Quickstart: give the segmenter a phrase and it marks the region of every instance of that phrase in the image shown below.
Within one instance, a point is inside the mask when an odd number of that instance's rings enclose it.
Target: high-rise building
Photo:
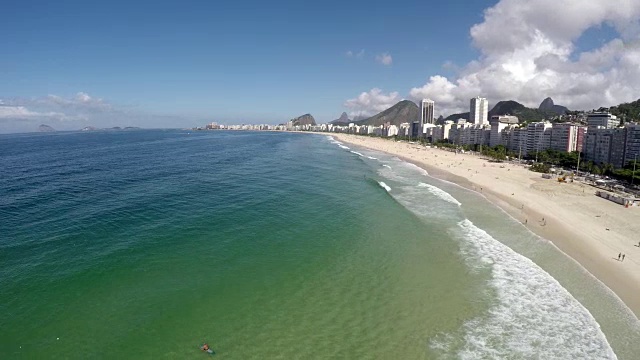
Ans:
[[[589,128],[597,128],[597,127],[610,129],[619,126],[620,120],[616,116],[606,112],[594,112],[596,113],[591,113],[587,115],[587,123]]]
[[[625,150],[625,154],[623,164],[623,166],[628,164],[629,162],[640,159],[640,124],[632,123],[626,123],[625,127],[627,131],[626,137]]]
[[[552,128],[550,147],[551,149],[563,152],[572,152],[577,150],[582,147],[578,145],[578,137],[580,131],[584,131],[584,127],[582,127],[573,123],[553,123]]]
[[[421,123],[422,125],[427,124],[433,124],[434,122],[434,101],[429,99],[423,99],[421,102]]]
[[[488,117],[488,102],[486,98],[475,97],[470,100],[470,113],[469,122],[476,124],[489,124]]]

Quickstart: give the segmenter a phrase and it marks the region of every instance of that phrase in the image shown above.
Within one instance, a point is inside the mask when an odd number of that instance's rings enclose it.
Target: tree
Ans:
[[[599,175],[602,173],[601,169],[597,165],[593,165],[591,172],[594,174]]]

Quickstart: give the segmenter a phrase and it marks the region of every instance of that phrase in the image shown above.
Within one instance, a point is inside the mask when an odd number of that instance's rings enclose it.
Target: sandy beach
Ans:
[[[596,188],[579,182],[560,183],[555,179],[543,179],[539,173],[531,172],[522,165],[509,163],[493,163],[479,156],[470,154],[459,154],[443,149],[428,148],[418,145],[384,139],[336,133],[331,135],[344,142],[396,155],[425,169],[434,177],[450,181],[483,194],[486,198],[520,221],[532,231],[551,242],[581,265],[618,295],[625,304],[640,318],[640,235],[640,207],[625,207],[595,195]],[[623,262],[618,260],[618,253],[626,254]]]

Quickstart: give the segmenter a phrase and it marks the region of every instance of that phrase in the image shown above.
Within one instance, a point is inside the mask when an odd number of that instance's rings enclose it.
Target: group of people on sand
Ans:
[[[627,254],[619,253],[618,256],[618,261],[619,261],[623,262],[625,258],[625,255]]]

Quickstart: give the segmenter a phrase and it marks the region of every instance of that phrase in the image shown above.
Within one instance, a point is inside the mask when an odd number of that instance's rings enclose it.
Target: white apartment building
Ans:
[[[619,119],[614,115],[607,112],[594,112],[596,113],[591,113],[587,115],[587,124],[589,128],[595,128],[599,127],[608,129],[618,127],[620,123]]]
[[[481,125],[485,124],[489,125],[488,116],[488,102],[486,98],[475,97],[470,100],[470,112],[469,121],[472,123]]]
[[[432,129],[432,141],[435,142],[441,141],[450,139],[449,138],[449,134],[452,126],[453,126],[454,122],[450,120],[446,120],[443,126],[438,126]]]
[[[491,129],[490,140],[489,145],[493,147],[499,145],[507,145],[509,142],[503,142],[503,131],[511,125],[516,124],[519,122],[518,118],[515,116],[501,116],[496,115],[491,117],[491,123],[490,121]]]
[[[527,138],[527,127],[514,126],[510,134],[509,141],[507,146],[509,150],[515,153],[520,157],[526,156],[527,154],[526,144]]]
[[[427,99],[423,99],[421,102],[421,124],[433,124],[434,122],[434,108],[435,104],[433,100]]]
[[[529,123],[527,126],[527,135],[526,146],[527,154],[532,154],[549,148],[551,142],[552,124],[549,122],[536,122],[534,123]]]

